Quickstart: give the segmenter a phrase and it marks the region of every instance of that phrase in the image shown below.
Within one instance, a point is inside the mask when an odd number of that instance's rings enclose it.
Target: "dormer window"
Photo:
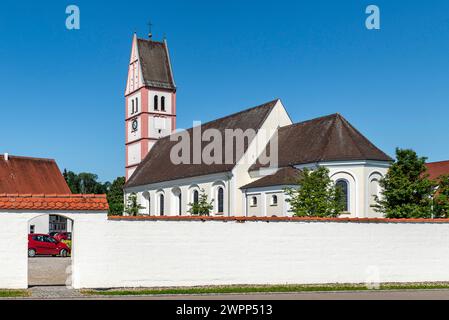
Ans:
[[[156,94],[154,97],[154,110],[158,110],[158,97]]]

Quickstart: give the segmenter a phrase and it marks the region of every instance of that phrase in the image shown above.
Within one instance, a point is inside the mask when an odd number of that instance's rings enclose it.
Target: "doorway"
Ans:
[[[70,287],[72,283],[72,274],[71,269],[72,265],[73,231],[73,220],[62,215],[46,214],[31,219],[28,223],[28,234],[26,235],[28,239],[28,287],[45,286],[65,286]]]

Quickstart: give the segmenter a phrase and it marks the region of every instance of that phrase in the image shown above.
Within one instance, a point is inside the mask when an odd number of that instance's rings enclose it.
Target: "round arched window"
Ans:
[[[343,211],[348,212],[349,210],[349,184],[347,180],[338,180],[336,183],[336,187],[340,189],[342,197],[341,196],[341,200],[343,207]]]
[[[217,203],[217,207],[218,213],[223,213],[224,211],[224,189],[221,187],[219,187],[217,191],[217,196],[218,200]]]

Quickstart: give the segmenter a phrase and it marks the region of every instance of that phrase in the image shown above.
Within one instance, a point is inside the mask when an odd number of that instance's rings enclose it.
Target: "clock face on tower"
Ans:
[[[138,129],[138,120],[136,119],[135,118],[132,122],[132,132],[136,132]]]

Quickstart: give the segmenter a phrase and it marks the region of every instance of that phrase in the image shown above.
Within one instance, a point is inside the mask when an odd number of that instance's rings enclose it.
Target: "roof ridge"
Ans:
[[[326,118],[330,118],[339,116],[341,114],[337,113],[332,113],[334,114],[331,114],[314,118],[307,120],[291,124],[286,126],[280,127],[280,129],[285,128],[297,126],[309,123],[309,122],[321,120]]]
[[[155,43],[164,45],[164,42],[162,41],[157,41],[149,39],[145,39],[143,38],[137,37],[137,40],[140,41],[144,41],[150,43]]]
[[[254,110],[254,109],[266,107],[271,104],[280,101],[279,97],[275,99],[270,101],[253,107],[248,108],[238,112],[225,116],[209,121],[203,124],[204,125],[212,123],[216,121],[223,120],[232,117]],[[191,129],[193,128],[188,128]]]
[[[8,155],[8,158],[11,159],[31,160],[39,161],[56,162],[55,159],[49,158],[30,157],[24,156]],[[0,160],[4,159],[1,155],[0,157]]]
[[[322,161],[324,159],[324,155],[328,148],[330,144],[331,140],[331,134],[329,133],[331,130],[335,130],[335,126],[336,122],[340,115],[338,113],[331,115],[333,116],[333,120],[332,124],[329,128],[326,133],[327,137],[327,141],[324,147],[318,160],[318,161]]]
[[[391,157],[384,152],[375,145],[363,134],[349,122],[346,118],[339,114],[338,115],[339,117],[342,121],[344,123],[351,129],[357,133],[363,139],[373,148],[378,150],[389,158],[391,159]],[[349,135],[352,140],[361,154],[363,154],[362,153],[359,148],[358,144],[354,141],[353,136],[351,133]]]
[[[219,118],[203,123],[201,123],[201,126],[209,125],[209,124],[226,119],[232,117],[239,115],[243,113],[251,111],[255,109],[265,107],[272,103],[279,101],[281,99],[276,99],[254,107],[252,107],[239,112],[235,113]],[[156,143],[162,140],[163,140],[167,139],[176,134],[176,132],[158,139]],[[182,131],[187,131],[191,130],[196,127],[191,127],[186,129],[182,129]]]
[[[11,194],[4,193],[0,194],[0,198],[4,198],[6,197],[13,198],[11,197],[18,198],[106,198],[106,194],[28,194],[21,194],[15,193]]]
[[[427,161],[426,165],[439,164],[445,163],[449,164],[449,160],[441,160],[443,161],[428,162]]]

